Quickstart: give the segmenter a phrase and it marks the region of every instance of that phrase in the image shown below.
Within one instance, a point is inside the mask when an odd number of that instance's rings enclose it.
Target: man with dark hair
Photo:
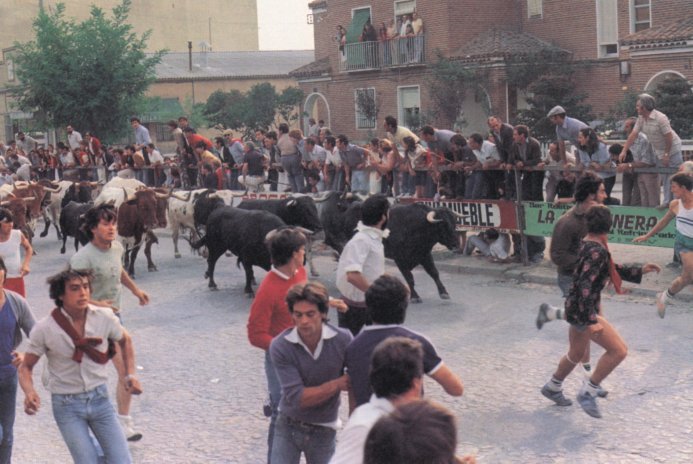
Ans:
[[[281,398],[272,447],[271,462],[285,464],[298,464],[303,453],[308,463],[326,464],[334,453],[341,392],[349,390],[349,378],[344,372],[344,352],[352,337],[349,332],[337,328],[327,323],[328,304],[329,299],[327,289],[317,281],[294,285],[287,294],[286,301],[295,327],[287,329],[274,338],[270,346],[271,359],[281,386]]]
[[[373,323],[364,327],[347,348],[345,362],[351,380],[350,410],[368,402],[372,392],[368,371],[374,350],[382,341],[391,337],[404,337],[416,340],[423,346],[423,371],[441,385],[449,395],[460,396],[463,392],[463,385],[458,376],[454,374],[442,360],[430,340],[426,337],[403,326],[409,299],[409,290],[397,277],[386,275],[382,275],[371,284],[365,295],[367,308]]]
[[[292,192],[299,193],[303,190],[304,182],[303,173],[301,163],[301,156],[297,142],[289,135],[289,126],[285,123],[281,123],[278,128],[279,136],[277,142],[277,146],[281,155],[280,160],[283,169],[286,173]]]
[[[399,126],[396,118],[389,115],[384,118],[384,128],[386,131],[386,138],[393,142],[399,146],[403,146],[403,139],[408,136],[413,137],[417,144],[420,141],[419,137],[406,127]]]
[[[351,415],[347,424],[340,434],[335,454],[329,464],[361,464],[363,460],[365,440],[370,430],[377,420],[383,416],[392,412],[398,406],[414,400],[420,399],[423,385],[423,349],[420,342],[410,338],[392,336],[379,343],[374,350],[370,363],[369,380],[374,393],[368,402],[355,409]]]
[[[341,134],[336,137],[336,146],[339,151],[345,171],[346,182],[351,188],[351,192],[368,193],[369,188],[366,175],[366,162],[371,151],[350,143],[348,139],[345,135]]]
[[[90,241],[87,245],[79,250],[69,261],[72,269],[92,272],[94,277],[91,282],[91,303],[98,306],[109,308],[120,317],[122,285],[126,287],[139,301],[140,305],[149,304],[149,296],[136,285],[122,266],[123,246],[116,240],[117,226],[117,214],[113,205],[101,204],[90,209],[85,215],[83,229]],[[134,378],[135,372],[127,368],[125,359],[120,352],[112,359],[119,376],[116,392],[116,397],[118,408],[118,418],[129,441],[136,441],[142,438],[142,434],[136,430],[130,412],[132,394],[125,386],[128,380]]]
[[[142,150],[146,147],[146,145],[152,142],[150,136],[148,129],[142,125],[140,119],[136,117],[132,117],[130,120],[131,125],[134,130],[135,140],[135,146],[137,151]]]
[[[514,142],[513,137],[513,126],[503,122],[501,118],[497,116],[491,116],[486,120],[490,130],[490,135],[496,146],[501,163],[507,163],[512,146]],[[502,191],[504,196],[509,192],[514,192],[514,177],[508,176],[502,171],[492,171],[493,175],[493,184],[489,186],[489,190],[496,192]]]
[[[468,169],[474,173],[478,172],[481,179],[478,183],[482,185],[476,193],[476,199],[497,199],[499,196],[499,192],[493,189],[497,188],[496,177],[497,171],[492,170],[500,167],[501,161],[497,148],[492,142],[485,140],[481,134],[472,132],[467,141],[469,147],[473,152],[477,160],[475,164]]]
[[[271,419],[268,436],[268,462],[271,462],[271,452],[275,425],[281,393],[280,385],[269,354],[269,349],[273,338],[294,325],[286,303],[286,295],[289,289],[295,285],[306,281],[307,277],[304,265],[306,238],[302,232],[292,228],[286,228],[270,233],[267,239],[267,246],[270,252],[272,267],[261,283],[251,306],[247,326],[247,335],[251,344],[265,351],[265,372],[267,379],[269,398],[270,413]]]
[[[457,134],[454,131],[442,129],[436,129],[428,125],[421,128],[421,138],[427,145],[432,155],[432,164],[433,180],[437,181],[442,176],[444,180],[438,181],[443,184],[449,184],[452,186],[451,191],[455,195],[455,185],[459,184],[459,178],[462,178],[462,185],[464,185],[464,179],[460,173],[448,171],[439,174],[438,166],[450,166],[455,160],[455,154],[457,150],[453,140]],[[460,192],[461,197],[464,192]]]
[[[124,376],[118,381],[129,394],[139,394],[143,391],[135,376],[134,350],[131,339],[110,308],[92,305],[90,291],[90,272],[69,269],[49,278],[50,296],[57,305],[51,314],[37,323],[31,332],[29,344],[19,371],[20,384],[25,395],[24,406],[26,414],[35,415],[42,404],[40,398],[34,387],[32,375],[34,367],[42,355],[47,355],[48,389],[52,394],[52,407],[55,420],[74,461],[80,463],[98,463],[98,453],[93,441],[95,437],[103,451],[107,462],[132,463],[126,440],[108,397],[107,386],[108,377],[105,365],[115,353],[115,346],[119,347],[123,360]]]
[[[345,246],[340,257],[336,274],[336,285],[348,307],[348,311],[338,314],[339,326],[348,328],[355,336],[364,325],[370,323],[370,317],[367,310],[365,299],[365,292],[373,281],[384,273],[384,247],[381,239],[388,237],[389,231],[385,231],[388,216],[389,204],[387,197],[381,194],[377,194],[368,198],[362,205],[362,218],[357,227],[358,231]]]
[[[577,181],[575,192],[575,198],[576,204],[559,218],[553,230],[550,247],[550,259],[557,267],[557,283],[564,299],[568,296],[572,283],[581,243],[583,238],[587,233],[586,213],[594,205],[602,204],[606,198],[606,193],[603,179],[591,171],[587,171]],[[545,303],[540,306],[536,322],[537,329],[541,329],[545,323],[554,320],[565,319],[565,311]],[[581,360],[584,369],[587,374],[591,372],[589,344]]]

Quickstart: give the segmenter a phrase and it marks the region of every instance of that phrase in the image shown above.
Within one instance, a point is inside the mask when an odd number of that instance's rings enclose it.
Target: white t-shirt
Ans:
[[[13,229],[8,240],[4,242],[0,242],[0,256],[4,261],[7,271],[6,277],[11,278],[16,278],[21,276],[21,255],[20,253],[21,237],[22,232],[16,229]]]
[[[385,236],[384,231],[373,227],[366,226],[359,222],[357,234],[347,243],[340,257],[336,274],[337,276],[336,286],[343,296],[349,300],[359,303],[365,302],[365,294],[360,290],[347,281],[347,272],[360,272],[366,280],[370,283],[385,273],[384,247],[382,241]]]
[[[109,300],[114,307],[120,309],[122,288],[121,280],[123,247],[119,242],[113,241],[110,248],[106,250],[102,250],[96,247],[91,243],[80,249],[70,260],[71,267],[80,270],[91,270],[93,274],[91,298],[98,301]]]

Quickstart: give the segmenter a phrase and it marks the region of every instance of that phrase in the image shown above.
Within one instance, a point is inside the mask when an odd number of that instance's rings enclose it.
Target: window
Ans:
[[[618,27],[617,4],[617,0],[597,0],[596,4],[597,10],[597,28],[598,56],[602,58],[618,56]]]
[[[541,19],[543,13],[542,8],[543,10],[543,0],[527,0],[527,4],[528,18],[533,19]]]
[[[635,33],[647,29],[651,27],[651,7],[650,0],[632,0],[631,5],[631,33]]]
[[[362,8],[358,8],[352,9],[352,20],[346,32],[346,43],[355,43],[359,42],[365,24],[371,20],[371,7],[364,7]]]
[[[162,142],[173,141],[174,139],[172,132],[170,128],[167,124],[161,123],[153,123],[152,125],[154,126],[156,137],[156,142]]]
[[[398,124],[413,129],[418,129],[421,124],[420,101],[420,90],[419,86],[410,86],[406,87],[398,87],[398,106],[399,110],[398,115]]]
[[[15,76],[13,60],[11,59],[7,59],[6,61],[7,73],[7,77],[8,81],[13,81],[15,80]]]
[[[360,89],[355,89],[354,93],[355,101],[356,129],[372,129],[376,128],[377,109],[375,90],[374,88],[364,88]]]
[[[416,0],[402,0],[394,2],[394,13],[396,18],[404,14],[410,14],[414,12],[416,8]]]

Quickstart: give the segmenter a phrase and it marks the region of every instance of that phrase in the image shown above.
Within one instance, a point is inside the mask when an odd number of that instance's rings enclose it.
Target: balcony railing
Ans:
[[[416,65],[425,63],[425,36],[421,34],[415,36],[398,38],[382,41],[361,42],[344,45],[344,52],[341,56],[340,71],[357,71],[372,70],[400,66]]]

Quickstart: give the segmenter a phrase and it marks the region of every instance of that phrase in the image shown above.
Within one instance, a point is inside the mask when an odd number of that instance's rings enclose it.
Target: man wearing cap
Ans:
[[[574,147],[578,146],[577,138],[580,130],[589,126],[580,120],[566,116],[566,110],[561,106],[556,106],[551,109],[547,115],[551,122],[556,125],[556,130],[557,140],[559,147],[559,153],[561,161],[565,166],[566,162],[566,157],[565,140],[569,141]]]

